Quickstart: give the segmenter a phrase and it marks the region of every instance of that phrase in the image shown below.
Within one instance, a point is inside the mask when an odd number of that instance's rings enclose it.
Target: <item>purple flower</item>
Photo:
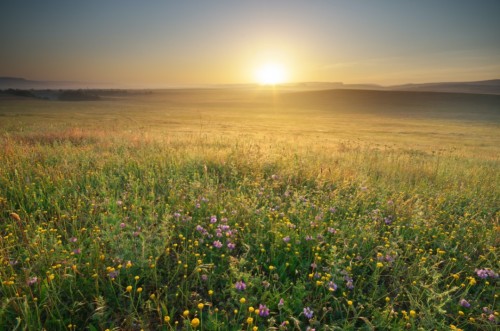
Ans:
[[[81,249],[79,248],[76,249],[72,252],[75,254],[80,254],[81,253]]]
[[[269,315],[269,308],[265,305],[259,304],[259,316],[264,317],[270,316]]]
[[[490,314],[488,318],[489,321],[491,322],[495,322],[496,318],[494,314]]]
[[[279,301],[278,306],[280,308],[284,306],[284,300],[282,297]]]
[[[74,243],[77,242],[77,238],[76,237],[72,237],[71,239],[70,237],[70,242]]]
[[[309,319],[311,319],[312,318],[314,313],[312,309],[309,307],[305,307],[303,310],[303,314]]]
[[[353,281],[352,276],[351,278],[348,274],[347,275],[345,271],[344,274],[344,279],[346,283],[346,287],[350,290],[352,290],[354,288]]]
[[[494,271],[488,268],[484,268],[486,269],[482,269],[476,270],[476,272],[477,276],[483,279],[485,279],[489,277],[493,278],[497,278],[499,276]]]
[[[114,279],[118,276],[119,272],[117,271],[113,271],[109,273],[108,276],[112,279]]]
[[[120,228],[122,228],[122,229],[126,227],[126,224],[122,222],[121,224],[120,222]]]
[[[233,243],[228,243],[227,246],[229,250],[231,250],[235,249],[236,245]]]
[[[235,284],[235,288],[240,291],[244,291],[246,288],[246,284],[242,281],[237,281]]]
[[[337,284],[336,284],[332,281],[330,281],[328,285],[330,291],[336,291],[338,287]]]
[[[459,302],[459,303],[462,307],[469,308],[471,306],[469,302],[467,300],[463,299],[462,298]]]
[[[213,246],[217,248],[221,248],[223,246],[221,242],[218,240],[213,242]]]
[[[334,234],[336,233],[336,230],[334,228],[330,227],[328,227],[327,230],[329,233]]]
[[[38,278],[36,276],[34,277],[30,277],[27,281],[27,285],[31,286],[32,285],[36,284],[38,282]]]
[[[386,255],[385,258],[386,261],[389,262],[394,262],[395,258],[390,255]]]
[[[215,216],[211,216],[210,220],[210,224],[211,222],[212,224],[217,222],[217,217]]]
[[[204,273],[201,277],[201,278],[203,281],[207,281],[208,280],[208,276],[205,274]]]

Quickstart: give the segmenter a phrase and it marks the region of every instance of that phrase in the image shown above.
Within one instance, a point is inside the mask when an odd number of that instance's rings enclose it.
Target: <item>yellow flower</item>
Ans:
[[[209,296],[212,296],[214,292],[213,290],[209,290],[208,293]]]
[[[256,326],[255,325],[252,329],[252,331],[258,331],[258,327]]]
[[[244,297],[242,298],[238,301],[242,304],[243,304],[247,301],[246,300]]]
[[[138,287],[136,291],[139,293],[141,293],[143,289],[141,288],[143,287]]]
[[[410,310],[410,315],[411,317],[415,317],[416,316],[416,312],[414,310]]]
[[[12,218],[17,221],[20,221],[21,220],[19,215],[17,213],[13,212],[11,213],[10,214],[11,218]]]
[[[248,309],[250,313],[253,313],[255,311],[254,307],[249,307]]]
[[[184,318],[185,317],[188,317],[189,315],[189,310],[185,310],[183,313]]]
[[[193,318],[191,321],[191,325],[193,328],[197,328],[199,326],[200,322],[201,321],[197,318]]]
[[[375,265],[379,268],[383,267],[383,263],[379,262]]]
[[[135,276],[134,278],[136,281],[139,280],[140,277],[139,276]]]
[[[253,318],[252,317],[248,317],[247,320],[247,324],[252,324],[253,322]]]
[[[126,287],[126,291],[129,292],[133,291],[132,290],[132,285],[131,287],[130,285]]]
[[[346,303],[350,306],[354,305],[352,304],[354,303],[350,300]]]
[[[203,303],[199,303],[197,306],[199,310],[200,308],[200,310],[203,309],[204,305]]]
[[[165,316],[164,318],[164,322],[167,323],[170,321],[170,317],[169,316]]]

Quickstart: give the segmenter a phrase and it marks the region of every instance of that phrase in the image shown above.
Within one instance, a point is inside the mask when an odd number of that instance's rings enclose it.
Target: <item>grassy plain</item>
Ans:
[[[264,329],[303,330],[309,327],[323,330],[388,329],[441,329],[493,330],[498,327],[499,215],[500,96],[413,92],[351,91],[281,91],[270,89],[195,89],[155,91],[151,94],[109,95],[99,101],[66,102],[0,98],[0,265],[1,289],[0,324],[6,329],[89,330],[192,329],[217,330]]]

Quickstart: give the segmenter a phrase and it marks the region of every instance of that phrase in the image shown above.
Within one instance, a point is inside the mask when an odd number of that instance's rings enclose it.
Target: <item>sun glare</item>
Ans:
[[[272,85],[284,83],[286,80],[286,71],[283,65],[275,63],[268,63],[263,65],[256,70],[255,74],[255,78],[258,83],[262,85]]]

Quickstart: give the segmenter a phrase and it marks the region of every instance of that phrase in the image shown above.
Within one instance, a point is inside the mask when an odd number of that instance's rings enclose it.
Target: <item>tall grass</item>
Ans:
[[[341,139],[323,135],[246,130],[225,135],[215,131],[191,132],[120,128],[110,132],[94,126],[86,129],[87,119],[68,127],[50,128],[40,123],[26,130],[5,129],[0,139],[0,260],[0,324],[4,329],[91,330],[172,330],[176,329],[231,330],[278,329],[282,330],[439,329],[495,330],[498,326],[499,218],[498,159],[468,153],[437,141],[431,148],[414,149],[412,145]]]

